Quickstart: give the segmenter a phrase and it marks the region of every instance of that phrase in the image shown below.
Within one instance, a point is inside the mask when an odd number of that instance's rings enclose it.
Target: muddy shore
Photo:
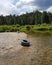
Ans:
[[[0,65],[52,65],[52,37],[42,37],[44,38],[39,37],[35,37],[27,36],[28,35],[24,33],[12,32],[14,33],[10,32],[11,33],[4,32],[6,33],[0,33]],[[20,42],[24,39],[28,39],[30,41],[31,45],[30,47],[24,47],[20,45]]]

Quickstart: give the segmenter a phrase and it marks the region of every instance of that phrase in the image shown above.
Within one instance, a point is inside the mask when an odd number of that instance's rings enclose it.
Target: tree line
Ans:
[[[20,15],[14,16],[16,15],[11,15],[5,16],[1,15],[0,18],[0,25],[13,25],[17,24],[22,25],[31,25],[44,24],[44,23],[47,24],[51,24],[52,22],[52,13],[44,11],[45,12],[41,12],[37,10],[38,11],[34,11],[30,13],[23,14],[19,16]]]

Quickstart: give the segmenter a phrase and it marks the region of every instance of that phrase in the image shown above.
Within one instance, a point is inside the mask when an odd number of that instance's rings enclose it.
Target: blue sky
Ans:
[[[52,14],[52,0],[0,0],[0,15],[4,15],[4,16],[12,14],[12,15],[16,14],[14,15],[20,15],[24,13],[38,10],[43,11],[51,12]]]

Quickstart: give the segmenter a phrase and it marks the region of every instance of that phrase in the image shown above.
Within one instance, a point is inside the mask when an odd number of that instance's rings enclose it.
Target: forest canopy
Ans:
[[[13,25],[17,24],[22,25],[31,25],[44,24],[51,24],[52,22],[52,13],[44,11],[45,12],[41,12],[37,10],[38,11],[34,11],[30,13],[23,14],[19,16],[20,15],[14,16],[16,15],[11,15],[5,16],[1,15],[0,18],[0,25]]]

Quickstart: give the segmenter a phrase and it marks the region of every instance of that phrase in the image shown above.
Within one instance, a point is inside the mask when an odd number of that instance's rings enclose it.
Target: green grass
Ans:
[[[10,26],[12,25],[0,25],[0,32],[16,32],[17,31],[17,27],[14,25]]]
[[[31,34],[40,35],[52,35],[52,25],[50,24],[45,25],[41,24],[43,25],[31,25],[21,26],[21,29],[20,30],[27,33]],[[29,26],[30,27],[28,31],[27,26]]]
[[[21,26],[17,24],[18,25],[0,25],[0,32],[15,32],[19,31],[24,32],[30,34],[32,34],[43,35],[41,34],[46,35],[52,35],[52,24],[48,24],[44,25],[44,24],[39,25],[41,24],[37,25],[29,25]]]

